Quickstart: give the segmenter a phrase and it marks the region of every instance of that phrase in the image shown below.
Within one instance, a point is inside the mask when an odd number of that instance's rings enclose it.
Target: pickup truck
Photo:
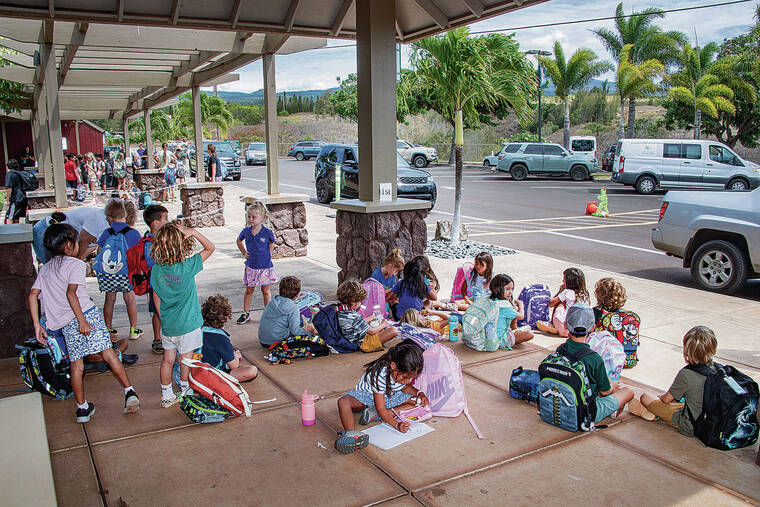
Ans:
[[[419,169],[426,167],[430,163],[435,162],[439,159],[436,148],[415,145],[403,140],[397,140],[397,150],[405,160]]]
[[[683,260],[683,267],[690,268],[692,279],[699,288],[720,293],[731,293],[740,289],[749,277],[760,277],[760,187],[751,192],[691,191],[668,191],[662,201],[658,225],[652,230],[651,239],[654,247]]]

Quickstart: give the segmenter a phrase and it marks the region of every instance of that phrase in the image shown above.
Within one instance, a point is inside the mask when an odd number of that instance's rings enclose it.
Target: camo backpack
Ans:
[[[565,343],[556,349],[556,351],[545,358],[539,366],[538,370],[540,378],[538,402],[540,417],[546,422],[572,432],[593,430],[596,411],[595,395],[590,388],[590,383],[585,364],[580,360],[586,356],[594,353],[590,348],[584,347],[575,354],[570,354]]]

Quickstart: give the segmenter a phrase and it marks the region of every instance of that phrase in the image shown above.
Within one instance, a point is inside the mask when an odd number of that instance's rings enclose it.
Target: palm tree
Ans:
[[[630,61],[634,64],[639,64],[647,60],[656,59],[666,65],[677,62],[680,46],[687,41],[685,34],[678,31],[664,31],[653,23],[658,19],[664,18],[664,13],[660,8],[651,7],[639,12],[633,12],[629,17],[625,16],[622,2],[616,6],[615,31],[604,28],[593,30],[616,61],[620,61],[620,55],[625,45],[632,45],[629,56]],[[632,96],[629,101],[628,137],[634,137],[635,131],[636,101]]]
[[[478,126],[482,115],[494,111],[505,102],[514,110],[521,121],[528,121],[531,111],[528,100],[536,84],[534,73],[518,45],[511,37],[499,35],[470,37],[468,27],[459,27],[439,36],[430,37],[414,42],[410,61],[415,71],[403,86],[418,90],[416,96],[424,95],[427,104],[445,118],[454,120],[455,134],[455,202],[452,223],[452,245],[458,244],[461,218],[462,150],[464,125]]]
[[[554,47],[554,60],[548,57],[538,56],[538,60],[555,86],[555,95],[563,101],[565,113],[563,129],[563,144],[565,148],[569,148],[570,124],[569,97],[574,92],[584,87],[593,78],[613,68],[609,62],[598,61],[596,53],[588,48],[580,48],[567,61],[560,42],[556,41]]]
[[[659,60],[653,59],[647,60],[638,64],[632,63],[630,59],[630,52],[633,47],[631,44],[626,44],[620,54],[617,73],[617,90],[619,98],[620,108],[620,113],[618,135],[618,139],[624,138],[624,106],[626,100],[635,100],[636,97],[655,92],[658,88],[654,81],[657,77],[661,76],[665,69],[663,64]]]
[[[233,122],[233,115],[227,108],[224,99],[203,93],[200,96],[201,123],[204,125],[212,125],[217,127],[225,135],[228,128]],[[193,126],[193,110],[192,99],[189,93],[185,93],[181,97],[176,109],[177,115],[183,125],[189,128]]]

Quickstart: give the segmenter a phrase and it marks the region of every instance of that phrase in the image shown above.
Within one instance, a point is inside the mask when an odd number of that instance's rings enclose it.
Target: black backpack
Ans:
[[[39,182],[34,173],[24,170],[19,170],[21,171],[16,171],[19,176],[21,180],[21,184],[23,192],[36,191],[39,187]]]
[[[757,413],[759,392],[757,383],[749,377],[730,365],[724,366],[714,362],[716,372],[701,364],[697,365],[691,364],[685,367],[706,377],[704,388],[702,412],[695,418],[687,404],[687,413],[693,425],[695,436],[707,446],[722,450],[727,450],[750,446],[758,440],[758,428]]]
[[[19,357],[20,375],[28,388],[59,400],[63,400],[72,396],[73,392],[70,379],[70,364],[68,358],[60,348],[56,349],[50,346],[57,345],[55,338],[49,335],[48,338],[49,346],[39,344],[35,338],[28,339],[23,345],[16,345],[16,350]]]
[[[349,340],[344,336],[339,324],[337,313],[334,305],[326,305],[318,312],[313,316],[312,323],[318,331],[318,335],[322,338],[327,346],[333,348],[339,353],[350,353],[359,350],[359,346]]]

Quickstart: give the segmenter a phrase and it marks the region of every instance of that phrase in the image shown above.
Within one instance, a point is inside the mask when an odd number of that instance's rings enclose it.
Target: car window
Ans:
[[[683,144],[684,152],[684,158],[688,159],[697,160],[701,159],[701,145],[697,144]]]
[[[594,151],[594,144],[593,140],[573,140],[571,146],[571,151],[578,151],[587,152]]]
[[[327,154],[326,158],[329,163],[333,163],[333,164],[338,162],[338,154],[336,149],[331,149]]]
[[[739,158],[728,149],[725,147],[717,145],[710,145],[709,150],[710,159],[716,162],[728,165],[743,166]]]
[[[406,147],[406,143],[399,141],[397,141],[397,149],[405,149]]]
[[[665,143],[663,146],[663,158],[681,158],[681,144],[673,144]]]
[[[249,150],[264,150],[266,149],[266,145],[263,143],[250,143],[249,146]]]
[[[524,154],[543,154],[542,145],[538,144],[529,144],[531,145],[527,145],[524,151]]]
[[[557,156],[561,156],[564,152],[564,151],[561,147],[553,145],[544,145],[544,155]]]
[[[349,148],[344,149],[343,162],[348,162],[356,162],[354,155],[353,150]]]
[[[411,167],[407,161],[397,152],[397,168],[411,168]]]
[[[503,148],[503,152],[506,153],[515,153],[520,149],[521,145],[519,144],[510,144]]]

